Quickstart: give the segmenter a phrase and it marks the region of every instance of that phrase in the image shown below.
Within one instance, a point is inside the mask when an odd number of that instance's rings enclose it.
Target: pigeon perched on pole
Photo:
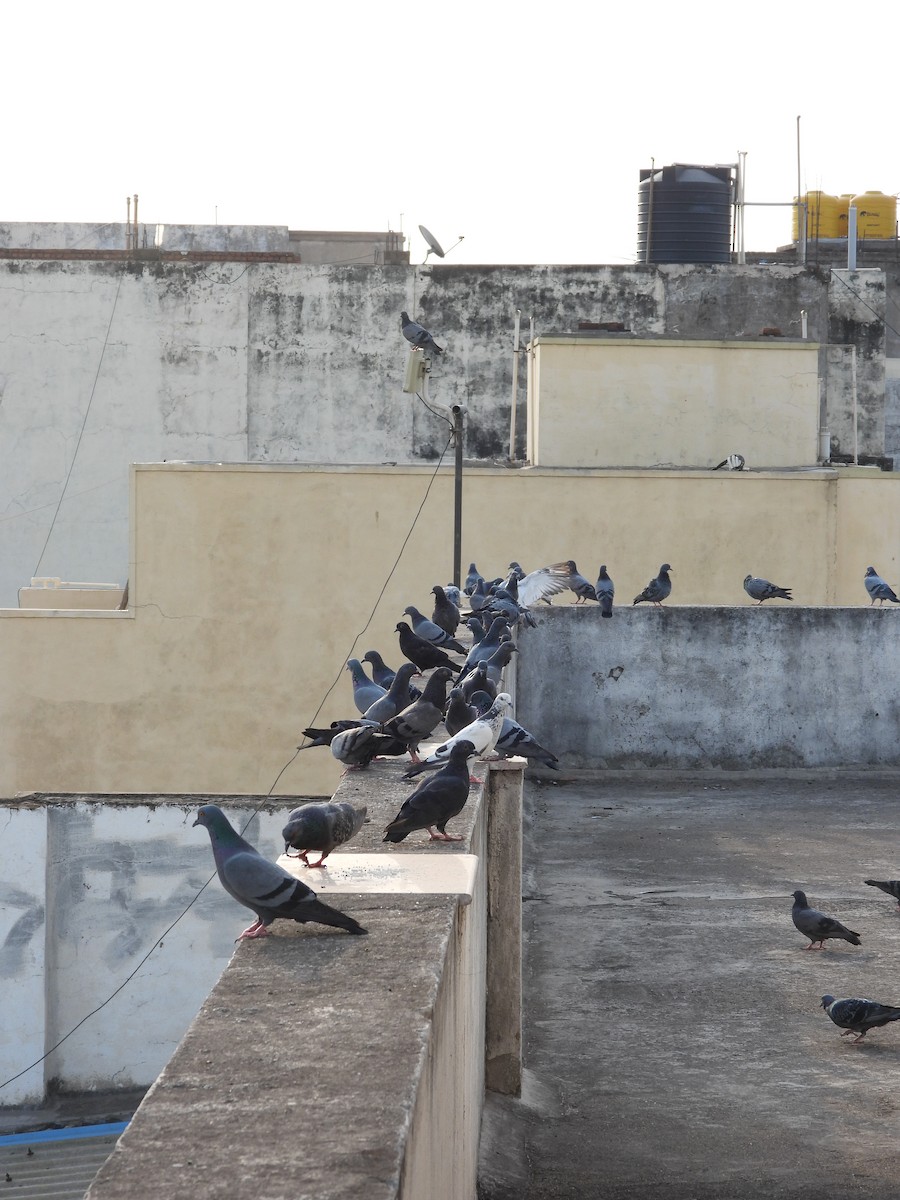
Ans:
[[[611,618],[613,614],[614,584],[607,572],[606,564],[600,566],[598,577],[595,587],[596,596],[601,609],[601,616],[605,618]]]
[[[395,627],[399,637],[399,646],[402,654],[422,671],[438,667],[446,667],[456,671],[458,667],[446,652],[435,646],[425,639],[416,635],[410,625],[405,622],[399,622]]]
[[[476,754],[481,757],[492,753],[500,733],[505,712],[512,702],[511,697],[508,693],[500,693],[489,710],[482,716],[478,717],[461,731],[438,746],[424,759],[407,767],[402,778],[409,779],[423,771],[430,770],[443,765],[448,761],[454,745],[462,741],[468,741],[474,745]]]
[[[871,607],[877,599],[882,607],[885,600],[894,603],[900,603],[895,592],[875,570],[874,566],[869,566],[866,570],[864,581],[866,589],[871,601]]]
[[[222,809],[213,804],[206,804],[199,809],[194,825],[205,826],[209,834],[217,872],[223,887],[236,901],[255,912],[257,920],[240,934],[241,939],[269,936],[269,927],[277,917],[303,923],[314,922],[342,929],[352,934],[363,934],[367,932],[355,919],[319,901],[315,892],[304,883],[264,857],[233,828]]]
[[[668,598],[672,589],[672,583],[668,573],[673,569],[667,562],[660,566],[658,576],[653,579],[633,601],[633,605],[643,602],[649,602],[658,607],[662,606],[662,601]]]
[[[867,885],[877,888],[894,898],[898,905],[898,909],[900,909],[900,880],[890,880],[880,881],[872,879],[865,879],[863,882]]]
[[[351,672],[354,703],[360,714],[364,714],[369,707],[387,694],[386,689],[375,683],[366,673],[359,659],[352,658],[348,660],[346,669]]]
[[[809,945],[803,949],[824,949],[825,939],[843,939],[855,946],[861,945],[860,935],[846,927],[840,922],[810,907],[804,892],[800,890],[793,891],[792,919],[796,929],[809,939]]]
[[[827,994],[822,997],[821,1004],[833,1022],[845,1031],[841,1036],[845,1037],[852,1033],[857,1034],[852,1044],[860,1043],[870,1029],[881,1027],[900,1018],[900,1007],[885,1005],[868,999],[858,998],[837,999],[831,995]]]
[[[444,353],[443,349],[437,345],[431,333],[420,324],[410,318],[407,312],[402,311],[400,315],[401,319],[401,329],[403,336],[412,344],[414,351],[421,351],[427,355],[440,355]]]
[[[446,841],[458,841],[463,839],[446,834],[445,827],[447,822],[462,811],[468,797],[470,785],[468,761],[477,752],[472,741],[462,740],[454,745],[443,768],[425,781],[407,798],[396,816],[386,828],[383,841],[398,843],[414,831],[427,829],[431,840]]]
[[[348,841],[357,833],[364,823],[367,811],[366,805],[358,808],[347,802],[318,802],[312,801],[295,808],[289,815],[282,832],[285,843],[285,854],[292,858],[288,851],[293,848],[307,867],[314,868],[324,867],[325,858],[337,847]],[[307,856],[312,851],[320,853],[320,861],[310,863]]]
[[[792,601],[791,588],[784,588],[774,584],[765,579],[748,574],[744,579],[743,586],[749,596],[760,604],[769,599],[778,598]]]

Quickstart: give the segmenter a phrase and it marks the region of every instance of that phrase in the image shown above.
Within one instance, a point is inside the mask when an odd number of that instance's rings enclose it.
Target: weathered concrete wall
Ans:
[[[583,321],[620,321],[635,334],[719,339],[755,336],[768,325],[797,336],[801,308],[809,313],[809,339],[865,342],[882,328],[878,317],[846,293],[838,326],[829,328],[829,272],[795,267],[578,267],[326,266],[244,263],[0,261],[0,468],[0,604],[15,604],[17,589],[37,574],[121,584],[127,549],[127,473],[130,462],[158,460],[368,463],[434,461],[446,445],[445,426],[401,388],[408,350],[399,332],[399,312],[406,308],[431,328],[448,353],[432,372],[431,395],[438,403],[468,405],[467,456],[481,460],[508,454],[514,311],[519,307],[540,334],[569,334]],[[859,396],[864,453],[882,453],[883,395],[874,360],[859,367]],[[518,453],[525,454],[525,369],[519,373]],[[71,474],[55,524],[54,517],[71,466]]]
[[[709,767],[732,768],[900,765],[900,694],[896,682],[900,657],[900,614],[896,610],[753,606],[740,607],[617,608],[612,620],[602,620],[597,609],[539,612],[538,627],[522,633],[518,661],[518,719],[570,767],[654,768]]]
[[[834,269],[830,274],[825,391],[825,418],[832,437],[832,450],[843,455],[882,455],[885,442],[885,373],[886,333],[884,320],[886,309],[886,277],[884,271],[875,268],[851,271]],[[881,397],[881,404],[871,404],[871,397]],[[854,415],[854,388],[856,397]]]

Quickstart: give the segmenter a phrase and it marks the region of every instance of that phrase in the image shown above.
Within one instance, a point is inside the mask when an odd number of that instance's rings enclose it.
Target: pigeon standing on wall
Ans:
[[[578,572],[576,564],[573,560],[567,560],[567,565],[570,572],[568,586],[577,595],[576,605],[582,604],[588,600],[597,601],[597,596],[594,588],[586,578]]]
[[[324,866],[325,858],[337,847],[348,841],[357,833],[364,823],[367,811],[366,805],[358,808],[347,802],[309,802],[294,809],[289,815],[282,832],[287,856],[292,848],[308,868],[319,868]],[[307,855],[311,852],[318,852],[320,856],[319,862],[309,863]]]
[[[403,335],[416,351],[421,351],[427,355],[440,355],[444,353],[443,349],[437,345],[431,333],[420,324],[410,318],[407,312],[402,311],[400,315],[401,319],[401,330]]]
[[[395,675],[394,671],[386,665],[380,653],[370,649],[363,655],[363,661],[370,663],[374,681],[385,690],[389,689]]]
[[[414,663],[406,662],[399,667],[386,695],[380,698],[366,710],[363,717],[367,720],[384,724],[410,704],[410,681],[412,676],[420,673]]]
[[[268,937],[270,926],[277,917],[303,923],[314,922],[342,929],[352,934],[363,934],[367,932],[355,919],[321,902],[307,885],[265,858],[233,828],[225,814],[217,805],[209,804],[199,809],[194,825],[205,826],[209,834],[217,872],[223,887],[236,901],[255,912],[257,920],[240,934],[240,938]]]
[[[611,618],[613,614],[614,584],[607,572],[606,564],[600,566],[598,577],[595,587],[596,596],[601,609],[601,616],[605,618]]]
[[[404,614],[409,616],[413,630],[417,636],[434,645],[454,653],[466,655],[466,648],[457,641],[441,627],[423,614],[415,606],[407,606],[404,610]]]
[[[745,458],[741,455],[736,453],[732,453],[719,463],[712,469],[717,470],[725,469],[731,471],[743,471],[745,464]]]
[[[672,584],[669,573],[672,569],[668,562],[660,566],[658,576],[653,579],[633,601],[633,605],[643,602],[650,602],[659,608],[665,599],[671,594]]]
[[[833,1022],[846,1031],[840,1035],[844,1037],[852,1033],[858,1034],[852,1044],[858,1044],[870,1029],[881,1027],[900,1018],[900,1007],[885,1005],[863,998],[853,998],[839,999],[827,994],[822,997],[821,1004]]]
[[[892,603],[900,603],[895,592],[875,570],[874,566],[869,566],[866,570],[864,583],[872,605],[878,600],[881,607],[886,599]]]
[[[414,701],[384,725],[384,732],[403,743],[414,762],[418,761],[418,744],[433,732],[441,721],[446,701],[446,686],[455,673],[451,669],[442,667],[434,671],[428,679],[421,696]]]
[[[382,733],[376,725],[362,724],[357,727],[338,732],[330,741],[331,754],[349,771],[366,769],[379,755],[397,756],[405,753],[405,746],[402,742]]]
[[[468,798],[470,783],[468,760],[476,754],[473,742],[462,740],[454,745],[447,761],[441,770],[422,783],[405,801],[397,815],[386,828],[383,841],[398,843],[412,832],[427,829],[431,840],[458,841],[463,839],[446,834],[445,824],[463,809]]]
[[[450,599],[445,589],[437,585],[432,588],[432,592],[435,598],[432,616],[432,621],[442,629],[451,637],[455,637],[460,621],[460,613],[458,605]]]
[[[369,678],[358,659],[352,658],[348,660],[346,669],[351,672],[354,703],[360,714],[364,714],[368,708],[378,700],[386,695],[386,689],[377,684]]]
[[[422,771],[432,769],[444,765],[449,759],[454,746],[461,741],[471,742],[475,748],[475,754],[482,756],[492,753],[501,730],[504,716],[512,701],[509,693],[500,693],[489,710],[482,716],[477,718],[458,733],[437,747],[422,761],[406,768],[403,778],[410,779]]]
[[[748,574],[744,579],[743,586],[748,595],[760,604],[769,599],[778,598],[792,601],[791,588],[784,588],[774,584],[765,579]]]
[[[809,939],[809,945],[804,949],[809,950],[815,948],[824,949],[825,939],[843,939],[856,946],[861,944],[860,935],[846,927],[840,922],[810,907],[804,892],[800,890],[793,891],[792,920],[797,930]]]
[[[424,671],[439,667],[445,667],[456,671],[458,667],[443,650],[415,634],[410,625],[405,622],[399,622],[395,627],[399,637],[399,645],[402,655],[418,667],[420,671]]]

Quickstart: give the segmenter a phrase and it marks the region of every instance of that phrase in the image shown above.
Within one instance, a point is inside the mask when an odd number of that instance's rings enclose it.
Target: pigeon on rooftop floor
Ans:
[[[596,596],[601,609],[601,616],[605,618],[611,618],[613,614],[614,584],[607,572],[607,568],[604,563],[600,567],[595,589]]]
[[[867,885],[879,889],[894,898],[898,904],[898,908],[900,908],[900,880],[890,880],[880,881],[872,879],[865,879],[863,882]]]
[[[765,579],[748,574],[743,581],[743,586],[748,595],[760,604],[769,599],[781,598],[792,602],[791,588],[784,588],[774,584]]]
[[[402,311],[400,315],[401,321],[401,330],[403,335],[411,344],[415,350],[421,351],[427,355],[440,355],[445,352],[435,341],[431,333],[420,324],[410,318],[406,311]]]
[[[866,570],[864,581],[866,589],[871,601],[870,606],[879,600],[879,606],[883,606],[885,600],[894,603],[900,603],[895,592],[875,570],[874,566],[869,566]]]
[[[815,948],[824,949],[825,939],[843,939],[855,946],[861,945],[861,939],[859,934],[851,930],[838,921],[809,906],[805,892],[796,889],[793,893],[792,920],[797,930],[809,939],[809,945],[804,949],[809,950]]]
[[[412,832],[427,829],[431,840],[458,841],[463,839],[446,834],[445,824],[464,808],[469,793],[470,783],[468,760],[476,754],[474,743],[462,740],[455,743],[443,768],[423,782],[405,801],[397,815],[385,830],[384,841],[398,843]]]
[[[367,811],[366,805],[358,808],[347,802],[309,802],[294,809],[289,815],[282,832],[285,843],[285,855],[293,848],[306,866],[313,868],[323,867],[325,859],[334,849],[348,841],[357,833],[364,823]],[[321,854],[318,862],[310,863],[306,855],[314,851]]]
[[[844,1037],[852,1033],[858,1034],[852,1044],[860,1043],[870,1029],[881,1027],[900,1018],[900,1007],[885,1005],[868,999],[858,998],[837,999],[829,994],[822,996],[821,1005],[833,1022],[845,1031],[840,1036]]]
[[[660,566],[658,576],[653,579],[633,601],[633,605],[643,602],[649,602],[658,607],[662,606],[662,601],[668,598],[672,589],[672,583],[668,573],[673,569],[667,562]]]
[[[257,920],[240,934],[240,939],[268,936],[270,926],[277,917],[302,923],[313,922],[343,929],[352,934],[363,934],[367,932],[355,919],[321,902],[307,885],[265,858],[233,828],[222,809],[211,803],[199,809],[194,825],[204,825],[208,831],[218,875],[223,887],[236,901],[255,912]]]

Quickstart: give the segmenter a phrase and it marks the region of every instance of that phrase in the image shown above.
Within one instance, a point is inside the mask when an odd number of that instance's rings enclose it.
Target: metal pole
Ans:
[[[454,404],[451,409],[453,416],[453,433],[455,444],[454,503],[454,543],[453,584],[457,588],[461,587],[462,529],[462,483],[463,461],[464,406]]]
[[[651,261],[651,247],[653,227],[653,206],[655,181],[654,177],[655,171],[655,159],[651,156],[651,166],[649,180],[648,212],[647,227],[647,242],[644,261],[648,263]]]
[[[515,314],[514,339],[514,353],[512,379],[510,426],[509,458],[513,463],[516,459],[516,434],[518,379],[520,339],[520,326],[521,310],[517,308]]]
[[[851,348],[851,378],[852,400],[853,433],[854,447],[854,464],[859,465],[858,446],[858,407],[857,384],[857,348],[854,344]]]
[[[855,270],[857,266],[858,211],[855,205],[850,205],[848,211],[848,259],[847,264],[848,270]]]

